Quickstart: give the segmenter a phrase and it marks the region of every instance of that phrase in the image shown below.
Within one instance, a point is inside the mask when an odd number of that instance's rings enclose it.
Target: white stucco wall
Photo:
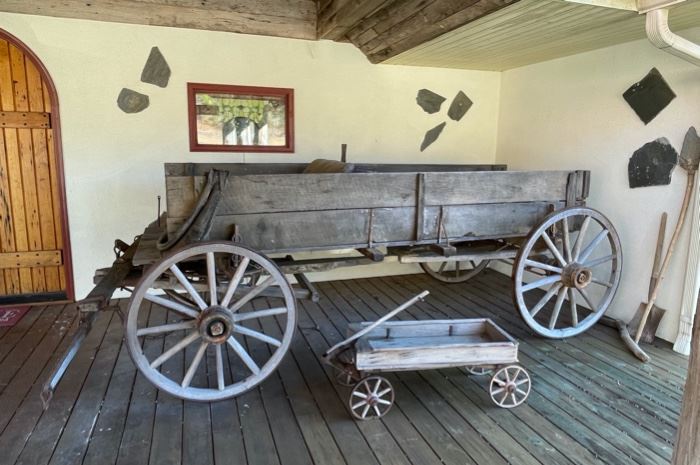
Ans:
[[[511,169],[587,169],[592,171],[591,194],[588,204],[606,214],[618,229],[623,247],[624,265],[621,286],[608,314],[627,320],[632,317],[640,302],[646,299],[660,216],[663,211],[669,212],[667,244],[677,218],[686,182],[685,172],[677,166],[671,185],[632,189],[628,188],[627,163],[633,152],[647,142],[665,136],[680,151],[685,133],[691,124],[700,127],[700,69],[682,60],[658,50],[645,40],[503,72],[502,78],[497,163],[507,163]],[[646,127],[622,98],[622,94],[629,86],[643,77],[653,67],[659,69],[678,97]],[[690,226],[686,224],[657,303],[668,311],[657,335],[671,341],[676,338]],[[691,40],[700,41],[700,28],[682,32]]]
[[[495,154],[500,73],[373,65],[352,45],[326,41],[316,42],[170,28],[139,26],[0,13],[0,26],[23,41],[41,58],[55,81],[60,102],[68,206],[77,298],[83,297],[90,288],[94,269],[111,264],[114,238],[129,240],[156,217],[156,196],[163,193],[163,162],[304,162],[318,157],[339,158],[341,143],[348,143],[349,161],[379,163],[493,163]],[[224,154],[190,153],[188,148],[186,82],[286,87],[295,88],[296,153],[292,154]],[[163,89],[139,82],[140,74],[152,46],[158,46],[173,70],[168,88]],[[139,114],[125,114],[117,108],[116,97],[123,86],[150,95],[151,107]],[[442,113],[428,116],[414,102],[418,90],[425,87],[448,97]],[[445,118],[450,99],[461,89],[474,101],[474,106],[460,123]],[[405,272],[413,268],[396,264],[357,268],[335,273],[332,277]],[[421,154],[419,147],[425,132],[445,120],[449,121],[439,140]]]

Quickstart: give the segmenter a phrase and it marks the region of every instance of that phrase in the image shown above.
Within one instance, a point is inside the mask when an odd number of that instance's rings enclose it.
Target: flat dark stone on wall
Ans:
[[[636,151],[630,159],[628,165],[628,170],[629,184],[630,188],[666,185],[670,184],[673,170],[678,162],[678,153],[669,142],[666,138],[661,138],[646,144]]]
[[[117,99],[117,103],[119,108],[126,113],[137,113],[142,111],[149,106],[149,98],[148,96],[127,88],[123,88],[120,93]]]
[[[448,115],[451,119],[455,121],[459,121],[467,112],[471,107],[474,103],[460,90],[453,100],[448,110]]]
[[[159,47],[153,47],[150,53],[141,75],[141,82],[152,84],[164,88],[167,86],[171,73],[171,71],[164,57],[158,48]]]
[[[643,122],[647,124],[655,118],[676,96],[657,68],[653,68],[641,81],[636,83],[624,92],[623,97]]]
[[[424,139],[420,147],[421,152],[425,150],[429,146],[438,139],[446,124],[446,122],[442,122],[442,123],[426,132]]]
[[[430,114],[436,113],[440,110],[442,103],[447,99],[442,96],[427,89],[419,89],[416,99],[417,104],[426,112]]]

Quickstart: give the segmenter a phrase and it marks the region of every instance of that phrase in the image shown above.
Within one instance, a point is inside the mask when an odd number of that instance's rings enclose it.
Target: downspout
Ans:
[[[668,20],[668,9],[663,8],[646,11],[646,30],[648,38],[653,45],[667,52],[683,59],[700,67],[700,45],[694,43],[672,32],[669,27]]]
[[[690,351],[692,328],[697,299],[700,261],[700,182],[695,189],[695,196],[692,216],[694,220],[691,227],[691,234],[681,308],[679,331],[674,347],[675,351],[688,355]],[[646,11],[646,32],[651,43],[658,48],[685,60],[700,67],[700,45],[694,43],[677,35],[670,30],[668,23],[668,8],[659,8]]]

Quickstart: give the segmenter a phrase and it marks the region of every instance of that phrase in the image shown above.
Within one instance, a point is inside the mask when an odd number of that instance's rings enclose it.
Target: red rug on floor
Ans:
[[[14,307],[0,308],[0,327],[7,326],[14,326],[25,314],[29,310],[30,306],[20,306],[18,307]]]

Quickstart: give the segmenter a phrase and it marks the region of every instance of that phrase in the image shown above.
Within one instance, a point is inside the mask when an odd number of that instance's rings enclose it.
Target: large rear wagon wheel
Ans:
[[[131,356],[140,372],[158,388],[180,398],[198,401],[215,401],[239,395],[258,385],[275,370],[288,350],[296,327],[296,306],[292,288],[279,268],[265,256],[246,247],[228,242],[206,242],[191,245],[171,253],[149,268],[134,290],[129,306],[125,329],[126,341]],[[167,309],[169,316],[166,324],[146,327],[143,313],[148,311],[151,304]],[[282,297],[275,297],[273,308],[252,308],[248,304],[264,291],[277,287]],[[172,342],[158,345],[162,349],[144,351],[144,339],[163,337]],[[185,350],[190,351],[181,368],[172,370],[163,368],[177,357],[181,359]],[[164,283],[169,283],[175,289],[161,294]]]
[[[489,260],[476,261],[470,260],[465,261],[422,262],[420,262],[421,268],[431,277],[439,281],[450,284],[463,283],[474,277],[486,268],[489,264]]]
[[[574,336],[585,331],[598,321],[609,307],[619,285],[622,260],[620,240],[611,222],[598,211],[584,207],[571,207],[550,214],[530,234],[521,247],[513,267],[514,302],[526,324],[541,336],[552,338],[564,338]],[[554,299],[554,305],[547,305]]]

